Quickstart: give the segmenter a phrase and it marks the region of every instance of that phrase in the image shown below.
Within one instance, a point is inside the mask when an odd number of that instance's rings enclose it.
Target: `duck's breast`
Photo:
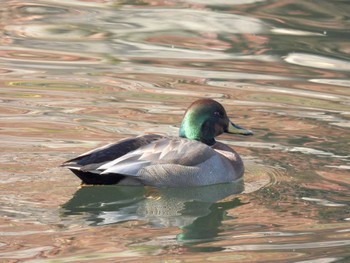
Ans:
[[[224,158],[219,154],[215,154],[208,159],[194,166],[170,163],[163,163],[147,166],[139,171],[138,175],[146,185],[176,187],[200,186],[231,182],[238,178],[232,168],[232,165]]]

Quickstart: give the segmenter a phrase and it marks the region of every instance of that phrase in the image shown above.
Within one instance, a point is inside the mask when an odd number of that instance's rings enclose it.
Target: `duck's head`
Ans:
[[[253,133],[249,130],[243,128],[231,122],[227,116],[226,112],[223,106],[219,103],[214,100],[210,99],[201,99],[192,103],[185,113],[181,125],[179,136],[193,140],[200,141],[208,145],[213,145],[215,142],[215,137],[223,133],[239,134],[244,135],[252,135]]]

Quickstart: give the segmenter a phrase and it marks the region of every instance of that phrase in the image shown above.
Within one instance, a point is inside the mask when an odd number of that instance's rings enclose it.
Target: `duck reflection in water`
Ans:
[[[76,217],[90,225],[104,225],[113,224],[136,220],[145,222],[152,227],[180,227],[184,232],[177,237],[185,242],[193,240],[214,238],[218,232],[218,228],[221,224],[227,210],[242,204],[237,197],[228,198],[225,202],[220,200],[239,193],[243,192],[243,180],[239,180],[233,183],[215,185],[192,188],[164,188],[121,186],[105,186],[83,187],[76,192],[72,199],[62,206],[62,216],[68,219]]]

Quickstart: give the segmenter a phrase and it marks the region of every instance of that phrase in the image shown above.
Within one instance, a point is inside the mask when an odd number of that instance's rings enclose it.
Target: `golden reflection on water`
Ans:
[[[4,260],[63,261],[135,261],[180,260],[248,262],[323,260],[327,262],[346,260],[349,256],[349,122],[350,113],[348,25],[345,18],[350,8],[344,1],[333,4],[296,1],[263,2],[246,0],[232,4],[225,1],[164,2],[160,1],[144,1],[126,4],[109,1],[29,1],[8,1],[1,6],[0,39],[0,141],[1,145],[0,164],[1,175],[0,215],[0,258]],[[254,131],[254,137],[248,138],[221,136],[220,140],[235,148],[242,156],[246,165],[245,181],[236,185],[185,190],[106,187],[78,188],[80,181],[69,172],[58,167],[66,159],[93,148],[128,136],[154,132],[176,136],[183,112],[192,101],[201,97],[214,98],[224,104],[229,116],[236,122]]]

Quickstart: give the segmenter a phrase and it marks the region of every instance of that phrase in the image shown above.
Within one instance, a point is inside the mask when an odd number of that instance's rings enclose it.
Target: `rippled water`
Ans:
[[[0,142],[1,146],[0,163],[0,261],[56,262],[130,262],[163,262],[176,259],[180,262],[350,262],[350,175],[349,171],[350,85],[350,3],[346,1],[257,1],[251,0],[229,1],[222,0],[164,1],[57,1],[49,0],[25,1],[7,0],[0,5]],[[80,183],[69,171],[58,167],[60,163],[80,153],[127,136],[153,132],[175,135],[184,110],[194,100],[201,97],[214,98],[224,104],[230,117],[241,125],[254,131],[254,137],[221,136],[220,140],[235,148],[243,158],[246,165],[245,179],[236,184],[183,190],[108,186],[78,188]]]

